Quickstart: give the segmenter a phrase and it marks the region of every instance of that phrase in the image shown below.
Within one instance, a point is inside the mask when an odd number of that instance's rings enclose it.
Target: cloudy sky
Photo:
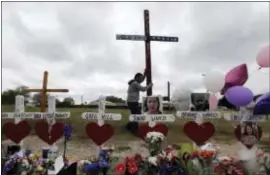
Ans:
[[[265,2],[214,2],[210,3],[202,2],[78,2],[2,2],[2,91],[11,88],[21,85],[37,88],[41,87],[43,71],[49,70],[48,88],[66,88],[70,90],[69,94],[55,93],[56,96],[62,98],[71,95],[78,103],[82,94],[87,101],[96,99],[99,95],[114,95],[126,98],[127,81],[133,77],[134,73],[144,70],[145,65],[144,42],[126,41],[115,40],[115,34],[143,34],[144,30],[143,23],[143,9],[150,9],[150,29],[152,35],[179,36],[179,43],[152,42],[152,68],[154,88],[154,94],[166,95],[166,84],[169,80],[172,84],[172,91],[180,87],[186,86],[195,90],[204,90],[202,74],[212,69],[217,69],[226,72],[235,66],[246,62],[249,67],[250,77],[246,85],[256,93],[269,90],[269,70],[257,71],[256,56],[261,46],[269,43],[269,3]]]

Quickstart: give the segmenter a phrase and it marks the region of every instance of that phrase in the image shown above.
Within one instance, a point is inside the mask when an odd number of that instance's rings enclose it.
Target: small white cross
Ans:
[[[100,126],[104,125],[104,121],[106,120],[111,121],[118,121],[122,119],[122,115],[121,114],[113,113],[105,113],[106,105],[106,101],[104,97],[102,96],[100,96],[98,102],[98,112],[85,112],[80,116],[84,119],[89,120],[96,120],[99,126]]]
[[[192,118],[197,124],[201,125],[203,123],[204,119],[216,119],[221,118],[221,116],[219,112],[211,111],[200,111],[196,112],[190,111],[177,111],[176,116],[179,118]],[[198,149],[198,147],[193,141],[193,145],[194,149]]]
[[[96,120],[99,126],[103,126],[104,125],[104,121],[108,120],[109,121],[118,121],[122,119],[122,115],[121,114],[113,113],[105,113],[106,105],[106,98],[104,96],[100,96],[98,100],[98,112],[85,112],[80,116],[84,119],[89,120]],[[97,155],[98,155],[102,146],[98,146],[100,147],[97,147]]]
[[[1,113],[1,118],[4,119],[14,119],[15,121],[15,123],[17,123],[21,121],[21,119],[37,119],[35,120],[41,119],[45,119],[48,121],[49,125],[49,133],[51,126],[55,123],[55,119],[65,119],[70,117],[70,112],[55,112],[55,102],[56,98],[52,96],[49,96],[48,99],[48,112],[43,113],[37,112],[23,112],[25,111],[24,100],[24,96],[18,95],[15,100],[15,111],[14,113],[10,112],[7,112]],[[23,141],[21,141],[20,145],[22,148],[23,144]]]

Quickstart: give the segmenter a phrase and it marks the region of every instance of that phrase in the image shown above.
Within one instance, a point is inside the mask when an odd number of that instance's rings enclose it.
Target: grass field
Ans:
[[[88,139],[85,133],[85,126],[89,121],[84,120],[81,118],[81,114],[88,111],[91,112],[97,111],[93,109],[79,108],[71,108],[69,109],[61,108],[56,111],[67,111],[71,112],[71,118],[64,120],[57,120],[64,123],[72,124],[73,130],[73,137],[79,140]],[[236,122],[232,121],[228,121],[223,119],[214,119],[210,121],[216,126],[216,132],[213,138],[215,141],[220,142],[226,143],[235,142],[235,138],[233,132],[233,128]],[[114,110],[116,109],[108,110],[107,108],[106,112],[117,113],[122,113],[122,121],[109,122],[115,129],[115,135],[113,136],[113,140],[122,140],[120,141],[129,140],[137,139],[125,130],[125,125],[128,120],[129,110]],[[177,119],[175,122],[167,125],[169,129],[168,140],[169,143],[176,143],[190,140],[185,136],[182,130],[183,126],[189,120],[183,119]],[[270,120],[264,122],[260,122],[260,126],[263,128],[263,132],[267,135],[261,142],[264,146],[270,146],[270,141],[269,137],[270,129]],[[10,112],[14,111],[14,106],[2,106],[2,112]],[[37,112],[41,109],[37,108],[28,108],[25,112]],[[35,122],[35,121],[31,120],[29,122],[33,127]],[[175,113],[175,111],[167,111],[167,113]],[[2,120],[2,126],[5,121],[9,120]],[[34,135],[34,131],[32,130],[32,131]],[[3,139],[3,134],[2,137]]]

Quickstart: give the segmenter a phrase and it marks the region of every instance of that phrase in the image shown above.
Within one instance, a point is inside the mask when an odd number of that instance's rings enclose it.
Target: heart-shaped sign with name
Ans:
[[[4,135],[12,141],[16,143],[17,144],[30,134],[31,130],[31,126],[29,125],[28,121],[24,120],[16,124],[12,122],[6,122],[3,126],[3,131]]]
[[[139,138],[140,137],[144,140],[148,132],[159,132],[163,134],[165,136],[167,136],[168,132],[168,127],[165,125],[161,123],[156,124],[154,127],[151,127],[147,124],[149,123],[144,123],[140,125],[138,131]]]
[[[107,124],[105,124],[101,126],[94,122],[91,122],[87,124],[86,129],[86,133],[90,139],[91,139],[99,146],[106,142],[108,140],[112,137],[114,133],[114,129],[111,125]]]
[[[262,135],[262,128],[256,124],[249,123],[249,124],[244,123],[242,124],[238,124],[234,130],[234,133],[237,139],[244,145],[249,149],[250,149],[261,139]]]
[[[206,141],[212,137],[214,135],[215,131],[215,127],[212,123],[208,122],[205,122],[201,124],[197,124],[197,123],[193,121],[188,121],[184,126],[183,130],[186,135],[199,146],[204,145]]]
[[[45,121],[38,121],[35,125],[35,131],[38,137],[42,140],[50,145],[54,144],[54,143],[62,137],[64,133],[64,125],[63,123],[59,123],[57,122],[53,125],[52,126],[50,134],[49,131],[49,126],[47,122]]]

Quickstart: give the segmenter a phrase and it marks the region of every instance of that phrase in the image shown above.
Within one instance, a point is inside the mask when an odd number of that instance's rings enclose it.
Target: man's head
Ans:
[[[134,77],[134,81],[135,80],[140,83],[142,83],[143,82],[145,77],[144,76],[142,73],[136,73]]]

